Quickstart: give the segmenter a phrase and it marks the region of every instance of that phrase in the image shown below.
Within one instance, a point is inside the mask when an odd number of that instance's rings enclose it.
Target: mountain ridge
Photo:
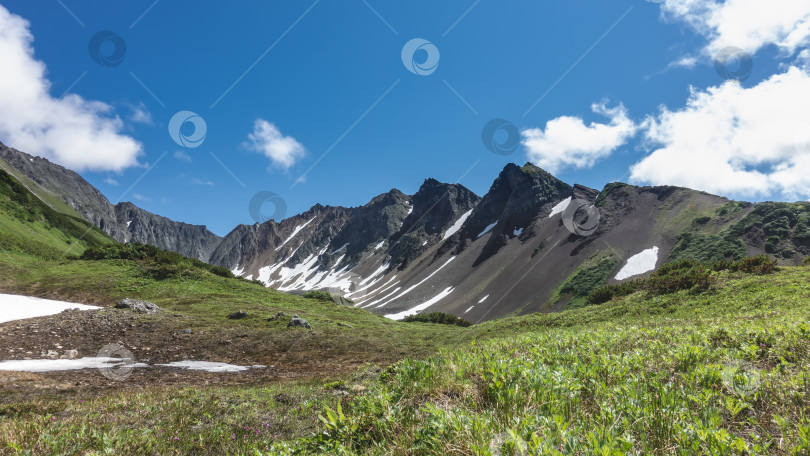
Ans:
[[[315,289],[345,295],[362,308],[397,319],[421,311],[445,311],[474,322],[516,314],[558,311],[583,300],[587,289],[570,290],[563,285],[579,274],[591,275],[594,284],[621,282],[616,279],[632,257],[654,250],[656,258],[642,270],[623,271],[620,277],[644,277],[668,260],[693,257],[708,260],[769,253],[783,264],[796,264],[810,254],[810,203],[744,203],[686,188],[670,186],[635,186],[623,183],[609,183],[600,191],[578,184],[570,185],[530,163],[505,165],[486,194],[480,197],[462,185],[443,183],[428,177],[412,196],[394,189],[371,198],[367,204],[356,207],[314,205],[305,212],[281,220],[238,226],[221,238],[201,226],[176,222],[123,202],[114,206],[77,174],[46,161],[0,145],[0,157],[52,193],[119,242],[143,242],[227,268],[238,275],[263,282],[267,286],[296,294]],[[69,193],[84,190],[80,196]]]

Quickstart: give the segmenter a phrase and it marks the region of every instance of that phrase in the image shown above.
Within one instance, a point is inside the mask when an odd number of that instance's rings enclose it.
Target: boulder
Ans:
[[[227,318],[236,320],[238,319],[242,319],[248,317],[248,313],[242,310],[241,310],[227,316]]]
[[[288,324],[287,327],[302,327],[307,329],[311,329],[311,327],[306,320],[302,319],[298,315],[294,315]]]
[[[115,307],[119,309],[131,309],[137,312],[144,313],[156,313],[161,311],[160,307],[153,303],[146,301],[138,300],[129,298],[125,298],[117,303]]]

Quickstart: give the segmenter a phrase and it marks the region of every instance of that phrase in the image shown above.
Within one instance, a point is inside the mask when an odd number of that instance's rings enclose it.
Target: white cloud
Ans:
[[[137,160],[142,151],[142,144],[130,137],[120,133],[125,128],[122,120],[113,113],[109,105],[101,102],[86,100],[73,93],[57,100],[50,95],[51,84],[46,77],[46,65],[34,58],[33,41],[28,22],[0,5],[0,60],[3,64],[0,73],[0,139],[9,145],[34,155],[40,156],[76,170],[108,170],[119,171],[138,164]]]
[[[305,148],[294,138],[290,136],[284,136],[274,124],[262,119],[257,119],[254,124],[254,131],[248,135],[248,147],[252,150],[262,153],[270,159],[273,165],[287,170],[291,167],[299,160],[305,156],[306,152]]]
[[[129,118],[130,122],[137,123],[148,125],[152,125],[154,124],[152,116],[145,104],[141,102],[137,105],[128,106],[131,111]]]
[[[189,163],[193,162],[192,161],[191,157],[186,153],[184,151],[178,150],[173,155],[175,159]]]
[[[114,186],[118,186],[119,184],[120,183],[116,180],[110,177],[103,179],[103,182],[109,185]]]
[[[780,194],[787,198],[810,195],[810,113],[805,100],[810,100],[810,74],[792,66],[786,72],[775,75],[751,88],[743,88],[735,81],[729,81],[718,87],[712,87],[704,91],[694,89],[684,109],[674,111],[664,108],[657,116],[649,117],[645,122],[645,139],[649,145],[659,148],[631,167],[631,181],[684,186],[715,193],[730,194],[742,197],[761,197]]]
[[[141,202],[151,202],[152,200],[151,198],[137,193],[134,193],[133,195],[133,199],[134,199]]]
[[[544,130],[540,128],[528,129],[522,132],[522,143],[526,149],[530,161],[552,173],[558,172],[568,167],[581,168],[592,167],[598,160],[608,156],[616,149],[624,144],[635,135],[637,127],[627,114],[627,110],[621,105],[611,109],[602,104],[593,104],[592,111],[609,118],[609,123],[591,123],[587,126],[580,117],[563,116],[548,121]]]
[[[810,2],[805,0],[726,0],[722,2],[715,0],[664,0],[661,6],[664,17],[686,22],[710,41],[704,51],[712,56],[724,47],[735,46],[743,49],[752,54],[761,48],[771,44],[777,46],[784,52],[792,54],[798,49],[810,43]]]

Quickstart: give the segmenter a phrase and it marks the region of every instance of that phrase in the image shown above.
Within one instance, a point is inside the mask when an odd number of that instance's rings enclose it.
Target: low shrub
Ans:
[[[699,261],[687,259],[664,264],[644,282],[643,288],[655,294],[664,294],[673,293],[682,290],[688,290],[694,293],[698,293],[709,290],[716,279],[712,275],[712,270]]]
[[[621,297],[629,295],[637,291],[644,281],[643,279],[636,279],[638,280],[629,281],[618,284],[609,284],[601,286],[592,292],[587,298],[588,302],[593,305],[601,304],[609,301],[616,297]]]
[[[467,321],[453,315],[440,312],[432,312],[434,313],[420,314],[407,317],[401,321],[406,322],[417,322],[453,325],[464,327],[472,326],[473,324]]]
[[[758,256],[746,258],[735,262],[729,265],[728,269],[733,272],[739,271],[748,273],[761,275],[766,274],[770,274],[778,270],[776,261],[764,255],[760,255]]]
[[[333,301],[332,295],[328,291],[315,290],[306,292],[301,296],[304,298],[324,301]]]

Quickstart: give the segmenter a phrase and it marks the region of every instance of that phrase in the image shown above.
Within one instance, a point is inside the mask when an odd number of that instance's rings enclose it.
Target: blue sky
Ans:
[[[798,1],[780,0],[791,14],[761,18],[750,0],[708,1],[666,0],[662,3],[636,0],[390,2],[363,0],[205,2],[186,0],[92,2],[75,0],[0,0],[2,22],[17,25],[0,33],[0,56],[7,60],[0,81],[0,108],[11,113],[40,103],[48,113],[0,116],[0,141],[76,169],[113,202],[128,201],[175,220],[204,225],[221,236],[240,223],[253,223],[248,206],[253,196],[262,191],[276,192],[286,203],[288,216],[320,204],[357,206],[394,187],[413,194],[427,177],[461,183],[483,196],[505,163],[534,161],[567,182],[600,188],[617,179],[640,184],[677,184],[750,200],[810,198],[810,139],[806,111],[809,89],[806,25],[810,10]],[[490,152],[482,141],[482,128],[494,118],[506,119],[521,132],[521,145],[509,156]],[[206,122],[206,136],[198,147],[184,148],[169,135],[170,119],[181,110],[195,113]],[[428,75],[413,74],[402,62],[403,45],[416,38],[431,42],[439,52],[438,66]],[[741,81],[721,77],[714,65],[719,53],[732,45],[752,58],[752,69]],[[124,41],[123,61],[99,65],[91,56],[92,38],[102,30],[121,39],[106,41],[94,55],[101,61]],[[43,95],[24,81],[41,78]],[[193,135],[192,125],[184,124],[179,134]],[[76,117],[76,124],[58,125],[66,117]],[[418,65],[428,54],[420,50],[415,56]],[[36,61],[48,69],[38,74]],[[736,59],[727,68],[734,76]]]

